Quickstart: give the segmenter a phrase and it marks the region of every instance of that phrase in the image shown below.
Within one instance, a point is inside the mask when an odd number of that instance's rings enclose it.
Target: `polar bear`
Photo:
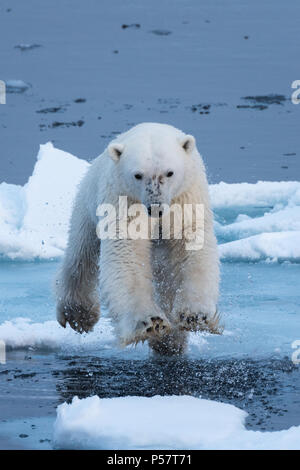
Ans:
[[[68,245],[56,285],[58,322],[65,327],[67,323],[78,332],[90,332],[100,316],[100,303],[106,305],[115,328],[117,336],[123,345],[147,340],[152,349],[160,353],[171,354],[184,352],[189,331],[205,330],[216,333],[220,331],[217,310],[219,283],[219,261],[205,169],[202,159],[196,148],[195,138],[167,124],[142,123],[122,134],[112,141],[101,155],[95,159],[80,184],[74,205],[70,225]],[[135,239],[125,238],[99,239],[96,228],[98,223],[97,208],[102,204],[111,204],[117,207],[120,196],[126,196],[127,204],[142,203],[149,213],[148,219],[153,221],[151,211],[154,206],[159,208],[154,217],[159,225],[169,211],[164,209],[172,204],[182,207],[186,204],[203,204],[203,245],[201,249],[187,250],[185,236],[175,238],[173,230],[169,239]]]

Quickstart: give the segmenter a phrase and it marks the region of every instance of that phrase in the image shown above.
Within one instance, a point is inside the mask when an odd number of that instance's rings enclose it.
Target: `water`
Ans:
[[[291,83],[299,78],[298,56],[300,7],[298,0],[290,0],[284,9],[280,0],[228,0],[225,7],[217,0],[191,1],[187,4],[179,0],[154,0],[150,3],[133,0],[125,3],[121,0],[109,1],[53,0],[22,2],[15,0],[4,0],[0,12],[0,51],[1,61],[0,80],[22,80],[31,85],[24,93],[7,93],[7,104],[0,107],[1,156],[0,165],[0,178],[8,182],[24,184],[31,173],[39,145],[50,140],[58,147],[82,158],[92,159],[99,154],[115,134],[143,121],[166,122],[195,135],[201,152],[207,163],[210,181],[253,182],[259,180],[293,180],[299,173],[299,107],[291,103]],[[42,46],[25,50],[14,47],[24,43]],[[122,28],[123,24],[139,23],[141,28]],[[283,95],[283,100],[270,100],[269,94]],[[170,31],[169,35],[153,34],[156,30]],[[259,98],[253,101],[242,99],[249,96]]]
[[[246,355],[257,358],[275,354],[281,357],[292,353],[291,343],[300,338],[300,298],[299,287],[300,265],[289,263],[223,263],[221,270],[221,294],[219,308],[225,328],[224,335],[218,336],[205,334],[191,336],[189,355],[199,357],[242,357]],[[26,346],[57,349],[64,346],[67,332],[55,323],[55,305],[52,289],[53,280],[59,265],[58,262],[25,263],[13,262],[2,263],[0,265],[0,325],[5,321],[13,320],[19,317],[29,319],[32,323],[12,323],[11,327],[7,327],[6,334],[0,326],[0,331],[10,347],[16,348]],[[103,316],[94,333],[82,337],[71,330],[67,333],[69,344],[75,348],[80,347],[101,356],[107,353],[108,347],[113,355],[134,354],[135,349],[127,348],[124,353],[116,347],[105,309]],[[13,325],[18,325],[23,336],[18,337]],[[146,347],[139,350],[139,354],[148,354]],[[52,321],[55,328],[51,331],[47,322]],[[36,343],[39,338],[43,343]]]
[[[9,89],[6,105],[0,105],[0,137],[1,143],[0,180],[23,185],[32,173],[39,145],[50,140],[57,147],[89,160],[97,156],[116,134],[142,121],[166,122],[193,134],[207,165],[210,182],[242,182],[299,180],[300,169],[299,124],[299,107],[290,102],[292,81],[299,79],[298,51],[300,39],[300,2],[292,0],[284,7],[279,0],[227,0],[225,9],[218,0],[192,1],[185,5],[179,0],[154,0],[150,3],[133,0],[125,3],[121,0],[111,1],[52,0],[21,2],[14,0],[3,0],[0,9],[0,32],[1,80],[23,80],[29,87],[24,90]],[[0,448],[52,448],[52,429],[56,406],[76,395],[83,397],[96,394],[102,397],[127,395],[188,394],[232,403],[248,411],[247,428],[277,430],[300,424],[300,368],[291,361],[293,341],[300,339],[299,263],[223,263],[220,306],[225,327],[224,336],[191,335],[188,354],[180,359],[154,358],[145,345],[120,351],[116,345],[106,312],[93,333],[82,338],[70,330],[64,331],[56,323],[51,285],[58,262],[25,263],[17,262],[0,262],[0,336],[7,342],[7,363],[0,365]],[[223,208],[216,211],[218,222],[225,225],[234,222],[241,211]],[[274,210],[273,205],[265,208],[252,204],[244,213],[256,218]],[[219,228],[219,242],[241,236],[237,225],[230,234]],[[136,23],[141,27],[121,28]]]
[[[252,429],[269,430],[285,429],[300,423],[299,391],[300,381],[299,367],[291,363],[292,341],[300,338],[300,296],[298,286],[300,264],[236,263],[223,263],[220,306],[225,327],[224,336],[203,335],[191,334],[189,349],[185,357],[174,359],[154,357],[145,345],[134,348],[119,349],[110,330],[106,313],[97,326],[95,333],[82,337],[70,330],[67,337],[59,335],[66,332],[57,325],[52,332],[48,322],[55,319],[54,305],[50,286],[59,263],[0,263],[1,306],[0,325],[6,320],[22,317],[31,319],[32,323],[19,324],[18,335],[12,326],[7,328],[6,335],[8,342],[7,363],[0,366],[0,433],[6,436],[0,446],[46,448],[51,447],[52,431],[56,406],[65,401],[70,401],[74,395],[85,397],[96,394],[102,397],[137,395],[146,396],[176,394],[189,394],[233,404],[248,411],[247,427]]]

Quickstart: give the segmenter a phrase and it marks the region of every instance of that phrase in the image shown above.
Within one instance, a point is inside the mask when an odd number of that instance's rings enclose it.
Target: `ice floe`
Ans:
[[[22,80],[16,79],[11,79],[6,81],[6,89],[7,93],[22,93],[32,86]]]
[[[272,432],[250,431],[245,428],[246,412],[232,405],[188,396],[162,396],[146,397],[136,396],[104,399],[94,396],[83,399],[74,397],[71,404],[64,403],[57,408],[57,416],[54,426],[54,443],[56,448],[69,449],[277,449],[299,449],[300,437],[300,426],[281,431]]]
[[[102,318],[93,331],[87,335],[80,335],[69,327],[65,329],[60,327],[56,320],[51,320],[39,323],[26,318],[20,317],[12,320],[7,320],[0,324],[0,338],[5,344],[8,350],[13,349],[17,349],[28,348],[42,350],[69,350],[74,349],[79,350],[82,346],[87,352],[93,349],[111,347],[116,341],[110,321],[106,318]]]
[[[20,260],[49,259],[61,257],[66,247],[68,223],[77,186],[88,167],[89,163],[66,152],[57,149],[50,143],[41,146],[32,175],[24,186],[4,183],[0,184],[0,257]],[[300,181],[284,182],[259,182],[255,184],[244,183],[228,184],[223,182],[209,186],[216,220],[215,224],[221,259],[227,261],[300,261]]]
[[[0,252],[2,256],[12,259],[30,260],[35,259],[49,259],[61,256],[66,246],[68,225],[72,204],[76,191],[77,185],[89,165],[86,161],[77,158],[68,153],[54,148],[51,142],[41,146],[32,175],[23,187],[11,184],[1,183],[0,188]]]

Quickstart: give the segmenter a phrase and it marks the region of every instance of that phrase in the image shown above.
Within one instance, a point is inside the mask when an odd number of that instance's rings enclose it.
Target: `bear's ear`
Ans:
[[[111,158],[116,162],[118,162],[124,150],[124,145],[119,143],[111,143],[108,147],[108,152]]]
[[[188,153],[191,153],[195,147],[196,143],[195,142],[195,138],[191,135],[186,135],[180,140],[180,144],[184,150]]]

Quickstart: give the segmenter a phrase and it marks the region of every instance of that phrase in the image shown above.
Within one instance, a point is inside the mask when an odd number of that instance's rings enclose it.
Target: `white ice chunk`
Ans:
[[[66,246],[68,226],[73,202],[78,184],[89,166],[89,163],[61,150],[54,148],[51,142],[41,146],[32,175],[23,187],[4,183],[0,184],[0,257],[23,260],[46,259],[61,257]],[[216,232],[220,240],[220,253],[223,260],[251,260],[256,261],[268,259],[299,262],[300,202],[300,182],[259,182],[255,184],[244,183],[228,184],[223,182],[210,186],[212,205],[217,214]]]
[[[207,449],[300,449],[300,426],[276,432],[247,431],[244,424],[247,413],[232,405],[188,396],[155,396],[150,398],[137,396],[106,399],[100,399],[97,395],[81,400],[74,396],[71,404],[64,403],[57,408],[57,418],[54,425],[54,443],[57,448],[68,449]]]

